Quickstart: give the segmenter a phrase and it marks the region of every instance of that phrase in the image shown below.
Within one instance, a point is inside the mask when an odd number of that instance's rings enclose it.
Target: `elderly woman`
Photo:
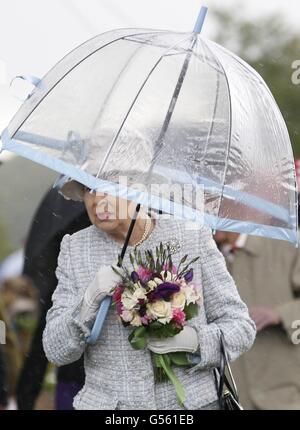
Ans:
[[[191,257],[201,256],[194,265],[194,279],[200,284],[203,303],[199,308],[198,315],[189,320],[183,330],[173,337],[162,339],[150,338],[146,349],[134,350],[127,339],[131,327],[125,327],[116,315],[115,309],[110,309],[104,324],[99,341],[94,345],[88,345],[84,340],[89,334],[101,302],[120,279],[112,269],[122,248],[131,220],[129,215],[124,218],[120,213],[128,213],[130,202],[121,198],[116,199],[104,194],[92,192],[76,183],[76,193],[83,199],[92,225],[72,235],[65,235],[62,241],[56,272],[58,283],[53,299],[53,305],[47,315],[47,322],[43,337],[44,349],[49,360],[58,366],[76,361],[84,353],[86,378],[84,386],[74,399],[74,409],[183,409],[177,399],[173,385],[168,381],[155,383],[151,351],[162,354],[177,351],[184,351],[197,354],[200,358],[199,363],[190,367],[174,366],[173,370],[185,389],[186,397],[185,407],[189,409],[218,409],[218,398],[212,369],[220,364],[220,334],[223,333],[230,360],[234,360],[251,347],[255,337],[255,325],[249,317],[246,305],[241,301],[233,280],[227,271],[224,258],[217,248],[209,228],[203,227],[196,231],[185,229],[185,222],[171,217],[167,218],[141,207],[122,264],[130,265],[129,254],[136,247],[141,250],[152,249],[160,243],[174,243],[174,237],[178,242],[172,257],[175,266],[186,253]]]

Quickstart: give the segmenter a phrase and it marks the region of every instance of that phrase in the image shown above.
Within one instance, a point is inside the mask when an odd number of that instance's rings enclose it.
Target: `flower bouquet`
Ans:
[[[150,250],[144,251],[144,256],[136,248],[130,254],[132,269],[127,268],[122,264],[119,255],[119,268],[113,267],[113,270],[121,276],[121,280],[114,289],[113,296],[113,304],[116,308],[117,313],[124,326],[130,326],[134,329],[127,338],[134,349],[142,349],[147,347],[147,339],[149,335],[161,338],[166,338],[178,334],[183,328],[187,321],[197,315],[201,297],[198,286],[193,282],[193,270],[191,266],[199,257],[194,258],[187,263],[188,254],[181,259],[177,268],[173,264],[169,245],[165,246],[161,243],[155,249],[155,254]],[[186,352],[173,352],[166,354],[159,354],[153,353],[153,361],[156,381],[161,381],[168,378],[174,385],[179,402],[183,404],[185,396],[183,388],[171,367],[172,364],[179,365],[190,365]]]

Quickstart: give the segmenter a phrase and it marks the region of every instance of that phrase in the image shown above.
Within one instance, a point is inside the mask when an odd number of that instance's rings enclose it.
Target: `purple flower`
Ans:
[[[137,272],[135,271],[134,270],[131,274],[131,278],[134,283],[138,282],[139,280],[139,276]]]
[[[139,315],[142,317],[144,317],[146,314],[146,306],[144,304],[140,307],[139,311]]]
[[[191,269],[193,268],[189,269],[187,273],[184,276],[185,281],[187,282],[191,282],[193,278],[193,269]]]
[[[173,283],[168,282],[164,282],[160,284],[159,284],[157,288],[152,292],[148,295],[149,299],[154,301],[156,300],[163,299],[167,299],[174,294],[180,290],[180,286]]]

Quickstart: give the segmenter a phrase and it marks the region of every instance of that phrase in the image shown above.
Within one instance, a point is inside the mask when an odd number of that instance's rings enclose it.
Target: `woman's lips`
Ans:
[[[102,221],[106,221],[112,219],[113,214],[110,212],[106,211],[104,212],[96,212],[96,215],[98,219]]]

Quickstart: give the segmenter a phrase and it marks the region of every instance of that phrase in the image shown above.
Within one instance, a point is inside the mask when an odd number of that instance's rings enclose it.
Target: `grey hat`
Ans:
[[[58,191],[59,195],[60,194],[67,200],[79,201],[83,201],[83,198],[85,186],[77,181],[71,179],[64,183],[60,189]]]
[[[166,184],[166,179],[163,175],[159,175],[152,172],[150,178],[151,182],[149,182],[147,187],[146,180],[146,174],[143,172],[135,170],[123,171],[112,170],[104,173],[98,178],[112,183],[118,184],[121,177],[126,177],[127,185],[129,186],[133,185],[133,188],[139,189],[137,185],[141,184],[145,187],[150,191],[151,184],[157,184],[159,185]],[[58,192],[65,198],[68,200],[83,201],[84,192],[86,188],[85,185],[71,178],[67,178],[67,179],[61,186]],[[92,176],[97,176],[97,173]]]

